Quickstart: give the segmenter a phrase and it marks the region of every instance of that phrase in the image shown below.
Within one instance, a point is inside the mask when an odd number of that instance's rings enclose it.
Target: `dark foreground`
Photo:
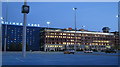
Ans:
[[[20,52],[5,52],[7,53],[2,53],[2,65],[118,65],[118,53],[107,54],[105,53],[99,52],[88,54],[82,52],[78,52],[74,54],[63,54],[63,52],[31,52],[33,53],[27,52],[27,54],[25,58],[22,57],[22,53]]]

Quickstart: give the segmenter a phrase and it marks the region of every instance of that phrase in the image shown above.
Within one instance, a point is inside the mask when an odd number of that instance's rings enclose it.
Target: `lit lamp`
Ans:
[[[76,10],[78,8],[73,8],[73,10]]]
[[[47,22],[48,26],[46,27],[49,28],[50,22]],[[45,50],[43,51],[46,51],[46,43],[45,46]],[[49,45],[49,38],[47,41]],[[49,30],[48,32],[48,37],[49,35]]]
[[[49,29],[50,22],[47,22],[48,26]]]
[[[0,19],[0,51],[2,51],[2,22],[4,19],[2,16]]]
[[[4,20],[3,16],[2,18],[1,16],[1,20]]]

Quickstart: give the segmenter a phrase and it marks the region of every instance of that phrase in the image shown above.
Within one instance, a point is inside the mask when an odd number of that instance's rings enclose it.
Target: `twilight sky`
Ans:
[[[84,30],[85,29],[93,31],[101,31],[102,27],[110,27],[111,29],[111,31],[117,31],[118,27],[118,18],[116,16],[118,13],[118,3],[116,2],[29,2],[28,4],[30,7],[30,13],[26,16],[28,17],[27,22],[27,23],[34,24],[40,24],[41,27],[45,27],[47,26],[46,22],[48,21],[51,22],[50,27],[59,28],[66,28],[70,27],[74,28],[74,11],[71,9],[74,7],[78,8],[77,9],[77,28],[82,28],[82,26],[85,26]],[[21,12],[21,7],[23,4],[23,2],[9,2],[8,5],[8,22],[23,22],[23,14]],[[3,9],[2,10],[3,16],[6,20],[6,4],[4,1],[3,5]]]

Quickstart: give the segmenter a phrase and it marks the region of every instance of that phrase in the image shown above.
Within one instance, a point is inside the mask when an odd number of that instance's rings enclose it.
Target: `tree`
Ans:
[[[15,43],[11,43],[10,45],[10,49],[11,51],[15,51],[17,49]]]
[[[17,48],[18,51],[22,51],[22,43],[18,43]]]

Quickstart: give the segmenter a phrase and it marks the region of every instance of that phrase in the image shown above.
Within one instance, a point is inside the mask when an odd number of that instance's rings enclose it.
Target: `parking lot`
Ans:
[[[82,52],[77,52],[74,54],[65,54],[62,52],[27,52],[26,57],[24,58],[22,57],[22,53],[20,52],[5,52],[7,53],[2,53],[2,64],[5,65],[118,65],[118,56],[120,56],[120,54],[116,53],[107,53],[107,54],[103,52],[86,53]]]

